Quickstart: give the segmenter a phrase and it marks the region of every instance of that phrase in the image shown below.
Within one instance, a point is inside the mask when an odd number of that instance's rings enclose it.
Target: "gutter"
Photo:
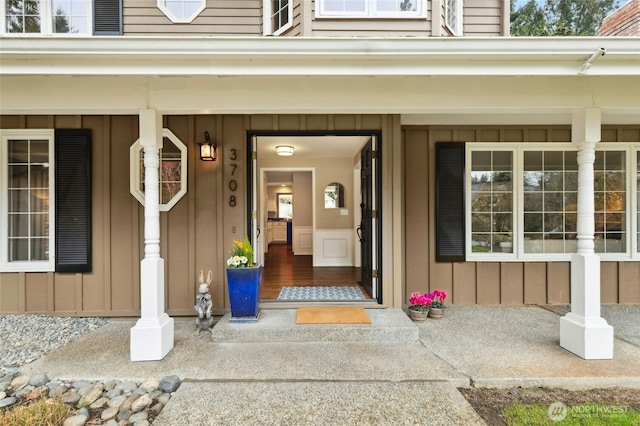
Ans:
[[[598,59],[588,71],[588,75],[640,75],[640,37],[461,37],[395,38],[255,37],[133,37],[48,37],[2,36],[0,40],[0,75],[300,75],[548,75],[578,75],[578,69],[597,49],[606,48],[606,56]]]

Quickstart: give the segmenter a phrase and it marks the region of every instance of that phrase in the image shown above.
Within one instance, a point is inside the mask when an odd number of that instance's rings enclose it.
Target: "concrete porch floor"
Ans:
[[[141,380],[175,374],[184,382],[155,421],[153,425],[217,424],[484,424],[456,388],[471,386],[500,387],[523,386],[601,387],[640,387],[640,305],[612,305],[603,307],[603,316],[615,328],[614,360],[583,360],[559,346],[559,319],[568,307],[515,307],[449,306],[443,319],[414,323],[399,309],[369,309],[372,325],[296,326],[294,310],[264,310],[257,324],[230,324],[224,316],[214,328],[215,341],[209,333],[196,334],[193,319],[176,319],[174,348],[162,361],[134,362],[129,361],[129,331],[135,320],[116,320],[65,347],[21,368],[26,373],[40,371],[51,377],[77,379],[126,379]]]

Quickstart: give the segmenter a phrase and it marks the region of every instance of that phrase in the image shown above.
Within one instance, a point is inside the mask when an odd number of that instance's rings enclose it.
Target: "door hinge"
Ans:
[[[378,270],[373,270],[372,273],[372,278],[378,278]]]
[[[257,211],[252,211],[252,219],[256,219],[257,217]]]
[[[376,210],[372,210],[371,215],[372,218],[378,218],[378,211]]]
[[[257,151],[252,151],[252,160],[256,160],[257,158]]]
[[[371,155],[372,159],[378,159],[378,151],[375,150],[371,152]]]

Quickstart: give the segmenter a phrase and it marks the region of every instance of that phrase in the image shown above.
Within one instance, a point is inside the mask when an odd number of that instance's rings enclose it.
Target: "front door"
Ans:
[[[358,234],[361,246],[361,284],[372,297],[380,300],[380,296],[377,281],[377,246],[379,242],[377,240],[377,231],[378,213],[376,195],[376,178],[375,137],[372,137],[361,151],[361,222],[358,230]]]

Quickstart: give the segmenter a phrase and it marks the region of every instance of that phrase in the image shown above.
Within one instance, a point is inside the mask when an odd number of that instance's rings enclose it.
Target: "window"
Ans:
[[[191,23],[205,8],[206,4],[205,0],[158,0],[157,5],[166,16],[174,23]]]
[[[467,212],[467,244],[466,251],[468,260],[547,260],[551,259],[568,260],[577,250],[577,225],[578,179],[577,149],[570,144],[554,144],[550,146],[514,146],[478,144],[467,144],[467,202],[470,207]],[[636,227],[640,230],[640,202],[636,203],[635,215],[628,214],[628,206],[632,205],[627,185],[629,166],[627,161],[631,147],[620,144],[598,143],[594,166],[594,209],[595,231],[594,249],[603,259],[622,260],[630,258],[630,243],[627,238],[631,218],[636,218]],[[635,167],[640,169],[640,154],[634,152]],[[634,252],[637,253],[640,242],[640,231],[637,233]],[[640,174],[636,171],[636,185],[640,186]],[[636,197],[640,199],[640,195],[636,187]]]
[[[489,252],[512,252],[513,234],[513,167],[512,152],[506,151],[478,151],[472,153],[471,169],[471,250],[476,253]]]
[[[318,0],[317,4],[319,5],[316,10],[316,16],[335,17],[335,16],[356,17],[397,17],[401,18],[412,17],[420,17],[426,8],[423,6],[424,0]]]
[[[264,10],[265,16],[271,18],[265,23],[264,34],[279,35],[293,26],[293,0],[264,0]]]
[[[160,211],[169,211],[186,193],[187,188],[186,179],[186,173],[182,173],[187,169],[187,147],[169,129],[163,129],[163,148],[160,149],[159,186],[159,191]],[[144,190],[144,177],[145,171],[143,149],[138,139],[131,147],[131,156],[130,191],[143,206],[145,201]]]
[[[293,215],[292,194],[279,193],[277,194],[278,204],[278,218],[285,219],[292,219]]]
[[[463,6],[462,4],[463,0],[445,0],[445,24],[447,28],[451,31],[453,35],[462,35],[462,18]]]
[[[91,15],[92,5],[90,0],[7,0],[2,11],[5,24],[2,32],[9,34],[36,34],[40,35],[63,34],[68,35],[72,34],[85,35],[91,33]]]
[[[54,248],[51,241],[54,234],[54,173],[53,164],[54,132],[50,130],[33,131],[15,130],[2,132],[2,186],[2,225],[0,231],[3,246],[1,264],[4,270],[39,270],[46,271],[54,269]]]

